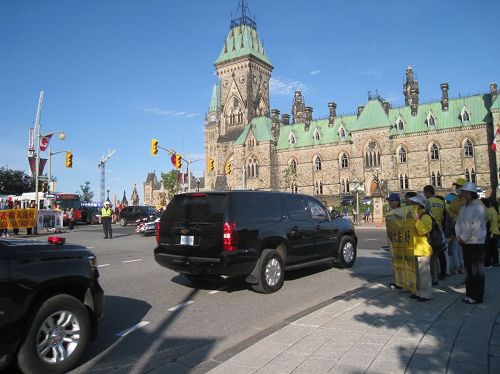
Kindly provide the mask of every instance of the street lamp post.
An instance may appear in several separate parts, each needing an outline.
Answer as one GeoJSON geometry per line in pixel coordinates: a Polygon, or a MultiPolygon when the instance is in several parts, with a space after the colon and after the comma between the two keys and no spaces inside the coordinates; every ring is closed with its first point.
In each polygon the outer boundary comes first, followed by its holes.
{"type": "Polygon", "coordinates": [[[57,154],[69,152],[67,150],[55,152],[51,152],[51,148],[49,145],[48,152],[48,157],[49,155],[48,162],[48,181],[50,188],[51,193],[53,190],[52,179],[52,175],[51,168],[52,170],[51,164],[51,160],[52,156],[57,154]]]}

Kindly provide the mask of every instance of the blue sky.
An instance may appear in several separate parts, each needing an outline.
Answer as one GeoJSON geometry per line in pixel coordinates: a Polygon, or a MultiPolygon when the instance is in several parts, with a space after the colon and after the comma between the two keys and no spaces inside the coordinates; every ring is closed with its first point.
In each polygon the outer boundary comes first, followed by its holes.
{"type": "MultiPolygon", "coordinates": [[[[97,201],[99,194],[99,160],[110,148],[117,151],[106,165],[106,187],[121,198],[125,189],[128,199],[135,183],[142,198],[142,184],[148,172],[166,172],[172,169],[168,154],[162,151],[157,158],[150,155],[150,138],[158,138],[161,146],[174,149],[193,159],[203,157],[203,126],[213,84],[216,80],[213,63],[221,50],[228,31],[231,14],[235,15],[238,0],[0,0],[0,166],[29,171],[26,155],[29,128],[34,122],[39,91],[46,90],[41,119],[42,133],[64,129],[67,140],[52,139],[52,151],[71,150],[75,156],[73,169],[64,168],[64,154],[53,156],[53,175],[58,177],[58,191],[73,192],[89,180],[97,201]]],[[[440,99],[440,83],[449,82],[451,97],[489,91],[490,82],[500,83],[500,35],[498,28],[499,0],[342,0],[247,0],[251,13],[256,15],[257,29],[274,68],[270,85],[271,107],[289,114],[294,91],[301,88],[307,105],[314,107],[314,117],[325,117],[328,112],[327,102],[336,101],[338,114],[355,113],[357,106],[366,104],[368,90],[376,91],[395,106],[403,104],[402,87],[406,66],[412,65],[419,81],[421,102],[440,99]]],[[[202,176],[205,161],[192,163],[195,176],[202,176]]]]}

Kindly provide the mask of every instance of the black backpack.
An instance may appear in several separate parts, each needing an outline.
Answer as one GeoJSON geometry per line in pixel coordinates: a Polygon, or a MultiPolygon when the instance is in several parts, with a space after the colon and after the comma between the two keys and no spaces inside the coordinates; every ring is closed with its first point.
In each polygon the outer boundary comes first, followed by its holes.
{"type": "Polygon", "coordinates": [[[432,221],[432,228],[428,235],[428,242],[431,246],[434,253],[441,254],[445,252],[448,248],[447,240],[443,231],[439,227],[434,217],[431,214],[425,213],[428,214],[432,221]]]}

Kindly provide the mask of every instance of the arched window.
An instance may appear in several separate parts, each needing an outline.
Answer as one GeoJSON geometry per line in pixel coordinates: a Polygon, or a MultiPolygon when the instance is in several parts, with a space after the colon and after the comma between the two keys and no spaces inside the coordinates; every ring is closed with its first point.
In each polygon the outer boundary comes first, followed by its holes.
{"type": "Polygon", "coordinates": [[[404,123],[401,119],[397,121],[397,128],[399,131],[403,131],[404,129],[404,123]]]}
{"type": "Polygon", "coordinates": [[[404,181],[403,176],[401,173],[399,177],[400,190],[403,190],[404,188],[404,181]]]}
{"type": "Polygon", "coordinates": [[[291,192],[293,193],[297,193],[298,191],[298,187],[296,183],[297,182],[293,182],[291,186],[291,192]]]}
{"type": "Polygon", "coordinates": [[[294,144],[296,144],[296,136],[295,138],[294,134],[290,134],[289,139],[289,143],[293,145],[294,144]]]}
{"type": "Polygon", "coordinates": [[[427,123],[428,127],[435,127],[435,119],[434,115],[430,112],[427,117],[427,123]]]}
{"type": "Polygon", "coordinates": [[[465,174],[465,178],[468,182],[472,181],[470,179],[470,174],[468,169],[466,169],[465,174]]]}
{"type": "Polygon", "coordinates": [[[437,173],[437,187],[442,187],[441,175],[439,171],[437,173]]]}
{"type": "Polygon", "coordinates": [[[319,141],[321,137],[319,131],[317,130],[316,129],[314,133],[313,137],[314,135],[314,140],[317,141],[319,141]]]}
{"type": "Polygon", "coordinates": [[[369,166],[372,167],[373,165],[373,160],[371,152],[369,155],[369,166]]]}
{"type": "Polygon", "coordinates": [[[471,172],[471,182],[473,183],[477,183],[476,180],[476,174],[474,169],[472,169],[471,172]]]}
{"type": "Polygon", "coordinates": [[[405,173],[405,189],[409,189],[409,181],[408,174],[405,173]]]}
{"type": "Polygon", "coordinates": [[[247,162],[247,177],[252,178],[254,178],[258,176],[258,166],[257,159],[253,156],[249,158],[247,162]]]}
{"type": "Polygon", "coordinates": [[[377,166],[380,166],[380,152],[377,152],[376,156],[377,158],[377,166]]]}
{"type": "Polygon", "coordinates": [[[350,186],[349,179],[346,179],[346,192],[350,192],[350,186]]]}
{"type": "Polygon", "coordinates": [[[348,168],[348,165],[349,163],[347,155],[344,152],[341,157],[341,168],[348,168]]]}
{"type": "Polygon", "coordinates": [[[404,147],[400,147],[399,152],[399,163],[406,163],[407,161],[407,152],[405,148],[404,147]]]}
{"type": "Polygon", "coordinates": [[[431,185],[435,187],[436,187],[436,176],[434,172],[432,172],[431,175],[431,185]]]}
{"type": "Polygon", "coordinates": [[[433,160],[439,160],[439,151],[438,146],[434,143],[433,143],[430,148],[430,159],[433,160]]]}
{"type": "Polygon", "coordinates": [[[473,146],[471,141],[470,140],[466,140],[466,141],[464,144],[464,156],[467,157],[473,157],[473,146]]]}
{"type": "Polygon", "coordinates": [[[238,113],[238,123],[243,123],[243,114],[241,110],[241,108],[238,113]]]}
{"type": "Polygon", "coordinates": [[[462,122],[471,120],[470,119],[470,113],[468,109],[464,106],[464,107],[461,112],[461,120],[462,122]]]}
{"type": "Polygon", "coordinates": [[[342,128],[341,127],[339,131],[339,135],[342,139],[343,138],[347,135],[345,135],[345,130],[342,128]]]}
{"type": "Polygon", "coordinates": [[[314,163],[315,167],[316,172],[321,170],[321,160],[319,156],[316,156],[314,163]]]}
{"type": "Polygon", "coordinates": [[[369,157],[367,152],[365,155],[365,166],[368,167],[369,165],[369,157]]]}
{"type": "Polygon", "coordinates": [[[323,185],[321,181],[319,183],[319,193],[322,194],[323,194],[323,185]]]}
{"type": "Polygon", "coordinates": [[[290,168],[293,173],[296,174],[297,170],[297,161],[294,159],[292,159],[290,163],[290,168]]]}

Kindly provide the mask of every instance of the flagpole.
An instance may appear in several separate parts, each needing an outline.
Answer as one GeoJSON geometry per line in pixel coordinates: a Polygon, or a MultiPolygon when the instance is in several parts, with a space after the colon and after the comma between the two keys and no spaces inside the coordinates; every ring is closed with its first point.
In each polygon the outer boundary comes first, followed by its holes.
{"type": "MultiPolygon", "coordinates": [[[[39,209],[38,184],[39,167],[40,155],[40,117],[42,104],[44,95],[43,89],[40,93],[39,98],[36,116],[34,129],[35,135],[36,140],[35,141],[36,145],[35,146],[36,155],[35,164],[35,200],[36,208],[39,209]]],[[[36,224],[35,226],[35,233],[36,231],[36,224]]]]}

